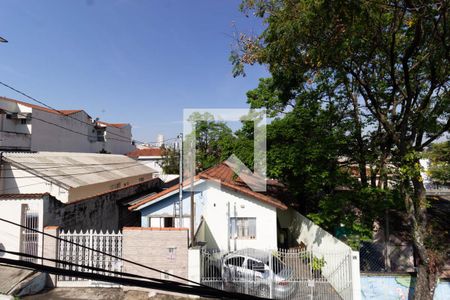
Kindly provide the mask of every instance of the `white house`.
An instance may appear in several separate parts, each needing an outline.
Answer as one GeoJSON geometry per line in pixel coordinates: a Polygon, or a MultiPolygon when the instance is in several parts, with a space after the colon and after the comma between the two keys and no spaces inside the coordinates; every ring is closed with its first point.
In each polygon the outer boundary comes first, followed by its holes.
{"type": "Polygon", "coordinates": [[[161,166],[163,159],[163,149],[159,148],[141,148],[132,151],[127,154],[127,156],[135,159],[141,163],[151,168],[156,171],[155,176],[159,177],[163,182],[167,183],[174,180],[180,176],[177,174],[165,174],[161,166]]]}
{"type": "MultiPolygon", "coordinates": [[[[287,206],[279,200],[269,195],[252,191],[245,183],[235,176],[233,171],[226,164],[220,164],[201,173],[195,178],[194,207],[194,228],[196,242],[205,242],[207,248],[213,249],[236,250],[244,248],[277,249],[277,209],[286,210],[287,206]]],[[[141,211],[141,227],[189,227],[192,209],[190,204],[191,194],[189,182],[185,182],[182,198],[182,225],[178,218],[174,218],[174,204],[179,197],[179,186],[174,186],[161,192],[142,199],[128,208],[134,211],[141,211]]]]}
{"type": "Polygon", "coordinates": [[[83,110],[61,110],[57,111],[44,107],[0,96],[0,150],[9,151],[57,151],[76,152],[95,153],[104,152],[116,154],[125,154],[135,149],[132,141],[131,124],[110,123],[94,120],[83,110]]]}
{"type": "MultiPolygon", "coordinates": [[[[80,153],[40,152],[36,153],[2,153],[0,189],[0,218],[6,220],[42,231],[45,226],[60,226],[69,230],[117,230],[124,226],[129,226],[131,220],[129,210],[121,204],[121,200],[127,200],[131,197],[145,193],[159,187],[161,181],[152,175],[155,171],[123,155],[80,153]]],[[[20,251],[31,254],[41,254],[42,236],[29,230],[24,230],[13,224],[0,220],[0,246],[11,251],[20,251]]],[[[131,225],[138,225],[139,219],[131,225]]]]}

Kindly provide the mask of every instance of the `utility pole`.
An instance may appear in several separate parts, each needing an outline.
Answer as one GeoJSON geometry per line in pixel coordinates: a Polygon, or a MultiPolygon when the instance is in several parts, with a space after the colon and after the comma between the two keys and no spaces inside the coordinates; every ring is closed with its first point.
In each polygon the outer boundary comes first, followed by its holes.
{"type": "Polygon", "coordinates": [[[178,227],[181,228],[183,227],[183,206],[182,202],[183,198],[183,149],[183,133],[180,133],[177,138],[178,138],[180,142],[179,147],[179,196],[178,200],[179,201],[175,200],[174,205],[174,222],[176,222],[177,215],[179,218],[179,222],[178,227]]]}
{"type": "MultiPolygon", "coordinates": [[[[194,186],[195,170],[195,166],[194,169],[190,171],[191,186],[191,190],[190,209],[191,210],[190,217],[190,230],[191,246],[195,246],[195,242],[194,239],[195,235],[194,231],[195,223],[195,210],[194,191],[194,186]]],[[[191,144],[191,149],[193,149],[192,145],[191,144]]],[[[191,141],[192,144],[195,141],[191,141]]]]}

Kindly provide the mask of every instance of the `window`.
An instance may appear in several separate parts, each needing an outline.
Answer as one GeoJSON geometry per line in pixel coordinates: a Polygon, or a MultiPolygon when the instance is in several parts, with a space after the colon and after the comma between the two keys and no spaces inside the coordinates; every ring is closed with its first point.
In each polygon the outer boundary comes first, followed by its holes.
{"type": "Polygon", "coordinates": [[[22,125],[26,125],[28,122],[27,121],[29,120],[25,119],[21,119],[21,123],[22,125]]]}
{"type": "Polygon", "coordinates": [[[164,220],[164,227],[166,228],[170,228],[174,227],[174,218],[172,217],[165,217],[164,220]]]}
{"type": "Polygon", "coordinates": [[[232,217],[234,218],[230,218],[230,234],[231,238],[254,239],[256,238],[256,218],[236,218],[232,217]]]}

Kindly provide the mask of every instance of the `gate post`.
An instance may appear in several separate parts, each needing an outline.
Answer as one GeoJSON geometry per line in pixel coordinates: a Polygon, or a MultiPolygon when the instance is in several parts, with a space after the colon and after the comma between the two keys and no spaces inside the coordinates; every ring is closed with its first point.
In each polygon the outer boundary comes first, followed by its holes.
{"type": "MultiPolygon", "coordinates": [[[[195,282],[200,283],[201,277],[201,251],[200,247],[196,248],[189,248],[188,251],[188,279],[195,282]]],[[[188,283],[191,284],[193,283],[188,283]]]]}
{"type": "Polygon", "coordinates": [[[352,300],[360,300],[361,298],[361,289],[360,268],[360,260],[359,251],[351,251],[351,273],[352,295],[352,300]]]}
{"type": "MultiPolygon", "coordinates": [[[[57,238],[59,237],[59,226],[48,226],[44,228],[44,233],[51,235],[52,237],[45,235],[43,237],[43,247],[42,252],[43,250],[42,256],[46,258],[53,259],[58,259],[58,242],[57,238]]],[[[57,275],[49,275],[48,279],[46,284],[51,287],[57,287],[57,275]]],[[[56,263],[48,260],[43,260],[42,263],[44,265],[53,267],[57,267],[56,263]]]]}

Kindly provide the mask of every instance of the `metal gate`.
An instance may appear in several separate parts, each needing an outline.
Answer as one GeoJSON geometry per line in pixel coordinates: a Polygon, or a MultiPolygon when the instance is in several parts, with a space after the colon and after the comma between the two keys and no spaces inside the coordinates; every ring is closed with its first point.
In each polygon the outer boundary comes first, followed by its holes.
{"type": "Polygon", "coordinates": [[[285,250],[265,251],[253,249],[245,249],[231,252],[205,250],[201,252],[201,283],[213,287],[229,291],[244,293],[266,298],[279,299],[352,299],[351,264],[351,252],[339,253],[320,253],[313,251],[295,249],[291,250],[285,250]]]}
{"type": "MultiPolygon", "coordinates": [[[[122,232],[98,232],[90,230],[85,232],[67,232],[61,231],[59,237],[65,241],[59,240],[58,245],[58,259],[63,261],[85,266],[100,268],[105,270],[122,272],[122,258],[122,232]],[[84,248],[81,246],[90,247],[101,252],[98,252],[84,248]],[[116,256],[120,258],[114,258],[109,255],[116,256]]],[[[75,277],[71,277],[59,275],[57,279],[58,286],[113,286],[109,283],[99,282],[75,277]]],[[[61,263],[59,267],[66,269],[92,273],[105,274],[111,275],[110,273],[95,271],[82,267],[69,266],[61,263]]]]}
{"type": "MultiPolygon", "coordinates": [[[[26,228],[22,228],[21,235],[21,252],[31,255],[38,256],[39,242],[39,233],[37,232],[39,229],[39,211],[31,209],[28,205],[23,205],[23,223],[26,228]]],[[[37,258],[25,257],[21,257],[21,259],[27,261],[35,263],[37,262],[37,258]]]]}

